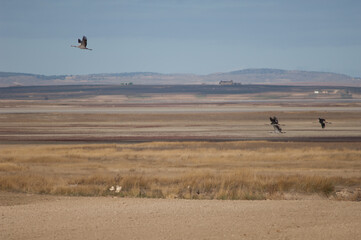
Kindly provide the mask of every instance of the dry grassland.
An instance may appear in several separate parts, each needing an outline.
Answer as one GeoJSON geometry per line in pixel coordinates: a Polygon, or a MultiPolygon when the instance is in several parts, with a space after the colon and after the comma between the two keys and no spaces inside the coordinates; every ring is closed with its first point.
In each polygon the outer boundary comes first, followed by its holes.
{"type": "Polygon", "coordinates": [[[358,143],[347,142],[339,143],[304,143],[255,141],[256,142],[156,142],[129,144],[10,144],[0,146],[0,190],[4,191],[60,195],[93,196],[113,195],[127,197],[176,198],[195,199],[291,199],[313,195],[346,200],[361,200],[361,149],[358,143]],[[111,191],[110,186],[121,186],[121,190],[111,191]]]}

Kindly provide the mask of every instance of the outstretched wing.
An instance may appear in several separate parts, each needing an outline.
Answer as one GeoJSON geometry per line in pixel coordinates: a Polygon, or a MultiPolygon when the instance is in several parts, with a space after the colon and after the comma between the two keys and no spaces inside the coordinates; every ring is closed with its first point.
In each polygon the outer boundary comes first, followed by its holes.
{"type": "Polygon", "coordinates": [[[272,126],[274,124],[278,124],[278,121],[277,117],[274,116],[273,119],[271,116],[270,119],[272,126]]]}
{"type": "Polygon", "coordinates": [[[274,116],[274,120],[275,124],[278,124],[278,118],[274,116]]]}
{"type": "Polygon", "coordinates": [[[87,45],[87,40],[86,36],[83,36],[82,41],[81,45],[82,44],[85,48],[87,45]]]}
{"type": "Polygon", "coordinates": [[[274,131],[276,131],[280,133],[282,133],[282,128],[278,125],[273,125],[274,129],[274,131]]]}

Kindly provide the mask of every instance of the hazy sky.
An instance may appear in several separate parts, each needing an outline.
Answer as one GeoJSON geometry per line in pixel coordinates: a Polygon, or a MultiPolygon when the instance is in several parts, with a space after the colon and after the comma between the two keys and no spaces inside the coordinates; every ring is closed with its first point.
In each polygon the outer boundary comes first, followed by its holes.
{"type": "Polygon", "coordinates": [[[293,70],[306,70],[342,73],[361,78],[361,0],[294,0],[251,0],[247,1],[225,0],[198,1],[194,0],[101,0],[0,0],[0,71],[36,73],[49,75],[66,74],[109,73],[145,71],[165,73],[189,73],[204,74],[252,68],[275,68],[293,70]],[[95,50],[89,51],[69,47],[84,35],[88,36],[88,47],[95,50]]]}

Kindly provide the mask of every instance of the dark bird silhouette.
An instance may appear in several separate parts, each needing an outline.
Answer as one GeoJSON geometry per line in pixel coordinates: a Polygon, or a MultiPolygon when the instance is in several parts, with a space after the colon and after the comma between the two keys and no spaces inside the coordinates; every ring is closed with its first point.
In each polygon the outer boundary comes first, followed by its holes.
{"type": "Polygon", "coordinates": [[[322,118],[319,118],[319,123],[320,123],[322,128],[324,129],[326,125],[326,123],[329,124],[333,124],[331,122],[327,122],[326,119],[322,118]]]}
{"type": "Polygon", "coordinates": [[[82,40],[80,39],[78,39],[79,46],[78,44],[78,46],[72,45],[70,46],[72,47],[76,47],[82,49],[91,50],[93,49],[87,48],[87,40],[86,36],[83,36],[82,40]]]}
{"type": "Polygon", "coordinates": [[[275,134],[276,133],[285,133],[281,131],[283,130],[282,129],[279,123],[278,118],[274,116],[273,118],[271,117],[269,118],[271,123],[269,123],[273,126],[275,134]]]}
{"type": "Polygon", "coordinates": [[[271,117],[270,116],[271,125],[278,124],[278,120],[277,117],[274,116],[273,118],[271,117]]]}

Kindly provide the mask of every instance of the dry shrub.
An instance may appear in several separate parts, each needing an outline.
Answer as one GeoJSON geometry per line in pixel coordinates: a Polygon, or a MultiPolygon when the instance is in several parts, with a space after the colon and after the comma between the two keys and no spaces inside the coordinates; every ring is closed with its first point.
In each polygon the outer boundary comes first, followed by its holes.
{"type": "Polygon", "coordinates": [[[313,193],[323,194],[327,196],[334,191],[334,183],[333,179],[329,178],[315,176],[311,177],[305,176],[272,176],[274,177],[258,175],[249,170],[243,170],[228,174],[213,174],[207,173],[196,175],[196,174],[184,176],[180,181],[180,186],[182,190],[179,191],[180,196],[187,198],[193,198],[196,193],[204,198],[233,199],[265,199],[265,195],[271,195],[276,193],[291,192],[296,192],[312,194],[313,193]]]}
{"type": "Polygon", "coordinates": [[[327,196],[334,191],[335,181],[331,178],[316,176],[304,176],[296,175],[294,176],[282,176],[276,177],[266,180],[262,186],[263,190],[268,193],[272,194],[276,192],[288,192],[309,193],[316,193],[323,194],[327,196]]]}
{"type": "Polygon", "coordinates": [[[318,176],[313,176],[311,177],[301,177],[304,178],[300,182],[300,184],[296,184],[296,186],[301,186],[301,190],[302,190],[308,193],[321,193],[327,196],[332,192],[334,191],[335,187],[335,185],[332,179],[318,176]]]}
{"type": "Polygon", "coordinates": [[[148,182],[151,179],[141,176],[136,176],[132,175],[134,176],[128,176],[124,177],[120,180],[119,185],[121,185],[126,192],[130,192],[135,189],[149,189],[148,182]]]}
{"type": "Polygon", "coordinates": [[[160,189],[153,189],[152,191],[151,189],[150,197],[153,198],[163,198],[165,197],[162,190],[160,189]]]}
{"type": "Polygon", "coordinates": [[[0,188],[1,190],[21,192],[32,193],[41,193],[39,194],[51,193],[52,188],[56,184],[56,180],[52,178],[36,175],[7,175],[3,176],[0,176],[0,188]]]}
{"type": "Polygon", "coordinates": [[[23,168],[21,165],[9,162],[2,162],[4,163],[0,163],[0,172],[7,172],[20,171],[24,170],[24,166],[23,168]]]}
{"type": "Polygon", "coordinates": [[[106,195],[106,190],[104,186],[92,185],[77,185],[73,186],[60,186],[53,189],[50,193],[53,194],[59,195],[78,196],[101,196],[106,195]]]}
{"type": "Polygon", "coordinates": [[[338,200],[355,201],[361,201],[361,188],[359,187],[355,189],[343,189],[339,191],[335,192],[334,197],[334,198],[338,200]]]}
{"type": "Polygon", "coordinates": [[[113,177],[109,175],[92,175],[94,176],[81,177],[75,178],[69,181],[69,184],[72,185],[96,185],[107,186],[111,184],[114,184],[114,177],[113,177]]]}

